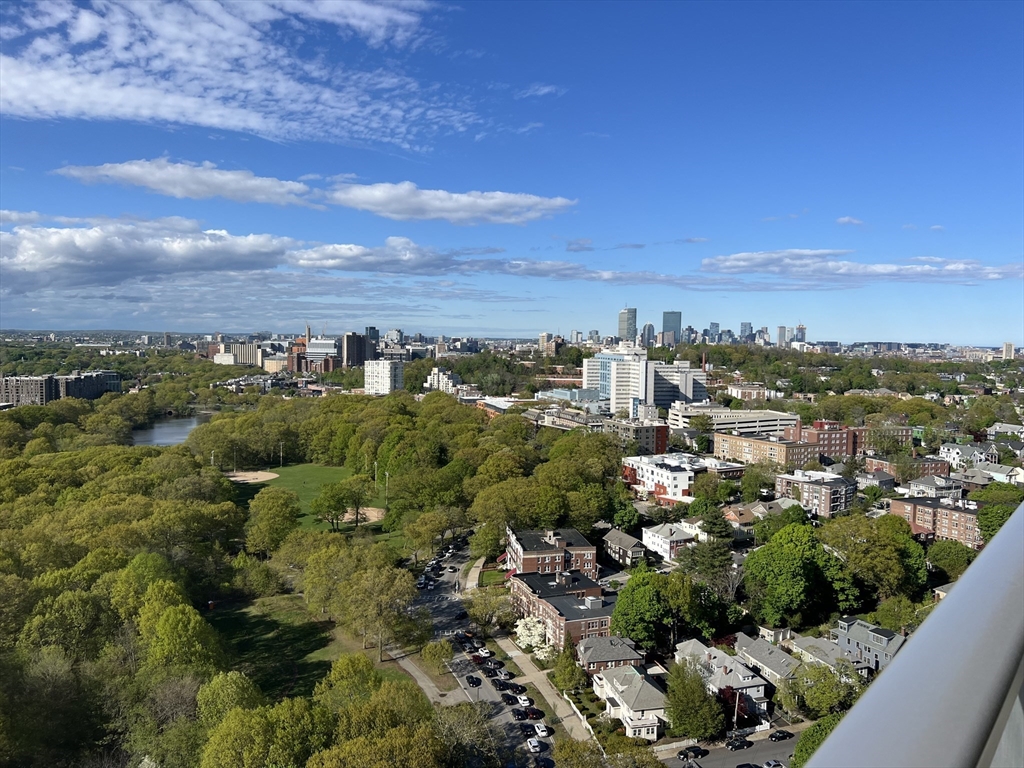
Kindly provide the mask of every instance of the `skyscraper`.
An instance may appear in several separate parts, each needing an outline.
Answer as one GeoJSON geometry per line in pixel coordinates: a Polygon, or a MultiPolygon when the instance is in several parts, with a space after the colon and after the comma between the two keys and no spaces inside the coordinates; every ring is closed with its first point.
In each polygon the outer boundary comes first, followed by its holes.
{"type": "Polygon", "coordinates": [[[629,342],[635,342],[637,334],[636,313],[636,308],[625,308],[619,312],[618,321],[618,335],[620,339],[629,342]]]}
{"type": "Polygon", "coordinates": [[[709,324],[709,335],[712,341],[717,341],[720,333],[720,324],[717,322],[713,322],[709,324]]]}
{"type": "Polygon", "coordinates": [[[681,333],[681,312],[677,311],[663,311],[662,333],[666,333],[670,332],[674,334],[673,339],[679,340],[681,333]]]}
{"type": "Polygon", "coordinates": [[[798,324],[795,329],[794,337],[794,341],[801,342],[806,342],[806,327],[802,324],[798,324]]]}
{"type": "Polygon", "coordinates": [[[1010,360],[1014,359],[1015,353],[1015,348],[1013,342],[1007,342],[1003,344],[1002,351],[1002,360],[1010,360]]]}
{"type": "Polygon", "coordinates": [[[776,347],[782,348],[787,346],[787,341],[786,326],[778,326],[777,330],[776,347]]]}
{"type": "Polygon", "coordinates": [[[654,345],[655,335],[655,329],[654,325],[650,323],[646,323],[643,327],[641,334],[641,345],[645,347],[650,347],[654,345]]]}
{"type": "Polygon", "coordinates": [[[745,339],[753,333],[752,323],[748,322],[741,322],[740,327],[740,334],[741,339],[745,339]]]}

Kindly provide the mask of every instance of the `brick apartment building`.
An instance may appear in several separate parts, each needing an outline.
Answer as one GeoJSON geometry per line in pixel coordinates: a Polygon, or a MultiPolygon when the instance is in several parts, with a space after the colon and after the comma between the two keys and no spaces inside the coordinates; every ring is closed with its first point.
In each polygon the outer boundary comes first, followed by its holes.
{"type": "Polygon", "coordinates": [[[981,549],[984,543],[978,527],[977,519],[979,504],[973,501],[961,499],[913,497],[898,499],[893,499],[890,503],[890,514],[900,516],[907,520],[915,534],[930,533],[937,539],[953,540],[977,550],[981,549]]]}
{"type": "MultiPolygon", "coordinates": [[[[945,460],[929,457],[913,459],[915,477],[921,477],[930,475],[939,476],[949,476],[950,466],[945,460]]],[[[895,467],[896,462],[877,457],[865,457],[865,473],[871,473],[880,470],[896,477],[900,476],[895,467]]]]}
{"type": "Polygon", "coordinates": [[[567,634],[572,637],[574,643],[578,645],[583,639],[610,636],[610,620],[615,607],[616,595],[590,596],[580,599],[571,594],[536,601],[537,616],[545,625],[546,642],[559,648],[563,646],[567,634]]]}
{"type": "Polygon", "coordinates": [[[777,496],[798,500],[802,506],[819,516],[827,518],[849,509],[855,499],[857,487],[856,483],[829,472],[796,470],[791,474],[781,474],[776,477],[775,490],[777,496]]]}
{"type": "Polygon", "coordinates": [[[735,435],[717,432],[714,435],[714,455],[720,459],[741,461],[747,464],[759,462],[770,462],[782,466],[800,467],[811,461],[818,461],[821,452],[819,445],[789,440],[773,436],[755,435],[735,435]]]}
{"type": "Polygon", "coordinates": [[[512,573],[541,573],[552,574],[568,571],[581,571],[585,576],[596,580],[598,570],[596,546],[591,544],[575,529],[569,528],[542,531],[538,530],[513,531],[509,526],[506,530],[507,542],[506,553],[507,563],[512,573]]]}
{"type": "Polygon", "coordinates": [[[616,436],[622,446],[635,441],[641,454],[662,454],[668,449],[669,426],[666,422],[645,420],[605,419],[603,425],[603,433],[616,436]]]}
{"type": "MultiPolygon", "coordinates": [[[[819,445],[819,454],[833,458],[862,455],[871,447],[868,443],[869,427],[848,427],[836,421],[817,420],[810,426],[804,426],[798,418],[796,425],[784,428],[783,437],[788,440],[819,445]]],[[[879,428],[896,438],[901,445],[909,445],[912,440],[912,431],[910,427],[898,426],[885,426],[879,428]]]]}
{"type": "Polygon", "coordinates": [[[539,601],[555,597],[570,596],[582,601],[584,597],[600,597],[603,589],[592,579],[579,572],[561,572],[552,574],[533,573],[516,574],[509,578],[510,590],[510,599],[516,610],[524,616],[538,616],[541,610],[536,606],[539,601]]]}

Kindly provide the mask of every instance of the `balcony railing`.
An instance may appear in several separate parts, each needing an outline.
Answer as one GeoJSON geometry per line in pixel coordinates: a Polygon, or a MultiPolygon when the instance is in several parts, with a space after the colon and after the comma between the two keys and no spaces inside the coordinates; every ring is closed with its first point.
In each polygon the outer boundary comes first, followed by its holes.
{"type": "Polygon", "coordinates": [[[1024,765],[1024,507],[1023,503],[862,697],[808,762],[808,768],[1018,768],[1024,765]]]}

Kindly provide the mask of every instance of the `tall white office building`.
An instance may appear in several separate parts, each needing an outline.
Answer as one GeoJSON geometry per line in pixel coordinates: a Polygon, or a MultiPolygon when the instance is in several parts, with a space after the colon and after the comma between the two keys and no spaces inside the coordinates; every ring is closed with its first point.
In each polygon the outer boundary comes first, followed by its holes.
{"type": "Polygon", "coordinates": [[[386,395],[404,387],[404,362],[399,360],[373,360],[365,362],[364,371],[364,390],[367,395],[386,395]]]}
{"type": "Polygon", "coordinates": [[[637,404],[648,404],[667,409],[675,402],[699,402],[707,399],[706,375],[702,370],[690,368],[689,361],[680,361],[670,364],[660,361],[647,360],[645,350],[603,351],[583,361],[583,388],[598,390],[602,399],[608,399],[612,414],[622,410],[632,413],[637,404]]]}

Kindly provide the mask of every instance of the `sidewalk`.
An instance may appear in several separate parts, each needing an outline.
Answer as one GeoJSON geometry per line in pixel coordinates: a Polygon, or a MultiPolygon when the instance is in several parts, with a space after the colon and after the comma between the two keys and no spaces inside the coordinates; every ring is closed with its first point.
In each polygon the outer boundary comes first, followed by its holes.
{"type": "Polygon", "coordinates": [[[469,570],[466,575],[465,582],[460,584],[460,592],[464,593],[471,590],[476,589],[479,582],[480,574],[485,563],[486,558],[479,558],[469,570]]]}
{"type": "Polygon", "coordinates": [[[446,693],[439,690],[431,678],[426,674],[410,659],[398,649],[389,648],[388,652],[397,662],[416,682],[432,703],[451,705],[459,703],[464,698],[456,691],[446,693]]]}
{"type": "MultiPolygon", "coordinates": [[[[796,735],[813,725],[816,721],[805,720],[795,725],[775,726],[767,730],[750,734],[745,737],[749,740],[755,742],[767,739],[771,732],[780,728],[796,735]]],[[[678,750],[699,743],[693,739],[679,739],[674,741],[664,742],[653,746],[653,751],[662,759],[675,754],[678,750]]],[[[703,747],[714,749],[724,745],[724,741],[719,742],[702,742],[703,747]]]]}
{"type": "Polygon", "coordinates": [[[562,725],[571,737],[577,740],[587,740],[592,738],[591,734],[582,724],[570,706],[552,684],[544,671],[538,669],[531,659],[515,646],[513,642],[507,638],[495,638],[496,642],[512,659],[523,671],[523,678],[517,682],[527,682],[533,684],[538,690],[558,717],[562,725]]]}

